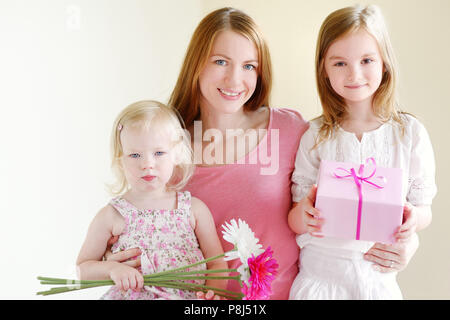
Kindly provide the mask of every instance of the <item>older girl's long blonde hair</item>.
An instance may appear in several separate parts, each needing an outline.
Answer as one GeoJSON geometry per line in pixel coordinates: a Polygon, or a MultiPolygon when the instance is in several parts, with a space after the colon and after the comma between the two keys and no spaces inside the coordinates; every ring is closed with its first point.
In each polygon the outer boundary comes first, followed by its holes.
{"type": "Polygon", "coordinates": [[[255,91],[251,97],[244,106],[245,111],[255,110],[262,106],[268,106],[272,82],[272,72],[271,61],[268,47],[259,29],[251,17],[239,10],[227,7],[212,12],[205,17],[199,24],[194,32],[187,50],[177,82],[169,100],[168,104],[178,110],[185,123],[188,128],[193,124],[193,121],[200,118],[200,111],[199,104],[201,95],[199,85],[199,76],[205,65],[210,54],[215,39],[219,32],[228,30],[233,31],[249,39],[256,47],[258,54],[258,77],[255,91]]]}
{"type": "Polygon", "coordinates": [[[324,63],[324,59],[330,46],[335,41],[353,32],[363,29],[373,36],[377,40],[384,66],[384,71],[380,85],[373,97],[373,110],[376,116],[380,118],[383,122],[393,119],[403,128],[404,126],[398,107],[396,90],[398,78],[397,69],[397,65],[383,16],[379,8],[374,5],[361,6],[361,4],[336,10],[327,16],[320,29],[317,42],[315,63],[316,69],[316,83],[323,110],[321,117],[323,121],[322,125],[319,131],[318,141],[316,141],[316,146],[322,142],[332,137],[337,124],[341,122],[346,114],[346,105],[344,99],[333,90],[326,73],[324,63]]]}
{"type": "Polygon", "coordinates": [[[111,167],[116,178],[115,182],[107,186],[111,194],[115,195],[119,195],[126,191],[129,187],[121,163],[121,159],[123,155],[123,150],[120,136],[122,129],[126,126],[132,126],[144,129],[153,127],[160,132],[171,136],[171,140],[175,166],[173,174],[166,187],[169,190],[179,190],[184,187],[194,172],[193,155],[188,132],[183,128],[182,121],[177,114],[176,110],[156,101],[148,100],[133,103],[120,112],[113,124],[111,136],[111,167]]]}

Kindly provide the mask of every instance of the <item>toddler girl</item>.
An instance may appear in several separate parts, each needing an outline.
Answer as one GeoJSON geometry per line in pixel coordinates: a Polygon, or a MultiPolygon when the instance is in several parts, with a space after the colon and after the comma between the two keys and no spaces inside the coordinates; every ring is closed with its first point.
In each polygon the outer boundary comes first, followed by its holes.
{"type": "Polygon", "coordinates": [[[288,221],[292,230],[298,234],[297,241],[301,249],[300,258],[300,270],[290,290],[290,299],[402,299],[401,292],[396,282],[396,272],[400,267],[401,257],[392,250],[385,250],[383,261],[389,261],[385,265],[374,267],[373,263],[364,259],[364,254],[375,244],[368,241],[335,239],[320,234],[323,221],[318,210],[314,208],[316,188],[315,183],[321,159],[362,164],[372,156],[380,167],[402,168],[404,173],[403,191],[406,201],[403,214],[403,223],[395,235],[398,241],[410,241],[417,230],[424,229],[431,221],[431,204],[436,191],[434,176],[435,167],[433,151],[428,134],[423,125],[413,116],[398,111],[395,95],[397,77],[394,57],[382,15],[376,6],[370,5],[365,7],[357,6],[344,8],[331,13],[322,24],[318,39],[316,54],[316,79],[323,110],[322,116],[311,121],[310,127],[302,137],[296,159],[292,190],[294,205],[290,212],[288,221]]]}
{"type": "MultiPolygon", "coordinates": [[[[120,113],[113,125],[112,138],[112,166],[117,178],[117,183],[112,191],[116,196],[96,215],[91,224],[77,260],[78,271],[80,279],[112,279],[115,284],[101,299],[196,299],[195,292],[176,289],[144,286],[143,274],[154,273],[194,263],[203,259],[223,253],[212,216],[206,205],[187,191],[179,192],[187,182],[193,171],[190,141],[173,110],[155,101],[140,101],[129,106],[120,113]],[[132,248],[139,248],[141,253],[141,268],[137,269],[129,265],[114,261],[101,261],[109,240],[113,236],[120,236],[112,248],[113,253],[132,248]]],[[[208,269],[227,269],[226,261],[220,259],[208,263],[208,269]]],[[[226,280],[207,280],[206,285],[221,288],[226,288],[226,280]]],[[[192,270],[204,270],[206,265],[200,265],[192,270]]]]}

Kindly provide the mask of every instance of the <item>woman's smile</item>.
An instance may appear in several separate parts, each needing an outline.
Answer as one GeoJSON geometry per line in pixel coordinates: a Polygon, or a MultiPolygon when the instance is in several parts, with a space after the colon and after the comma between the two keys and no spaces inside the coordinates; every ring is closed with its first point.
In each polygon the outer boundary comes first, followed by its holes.
{"type": "Polygon", "coordinates": [[[237,91],[229,90],[218,88],[218,90],[222,96],[223,97],[226,99],[232,100],[236,100],[239,99],[244,91],[237,91]]]}

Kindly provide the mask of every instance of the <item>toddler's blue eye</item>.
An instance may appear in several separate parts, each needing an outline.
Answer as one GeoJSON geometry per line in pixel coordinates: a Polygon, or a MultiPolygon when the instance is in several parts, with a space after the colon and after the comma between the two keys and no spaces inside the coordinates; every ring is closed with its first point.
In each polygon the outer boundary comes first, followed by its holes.
{"type": "Polygon", "coordinates": [[[155,152],[156,157],[157,156],[161,156],[165,154],[166,153],[162,151],[159,151],[155,152]]]}
{"type": "Polygon", "coordinates": [[[129,157],[132,158],[139,158],[140,156],[140,154],[136,153],[132,153],[134,154],[130,154],[129,157]]]}

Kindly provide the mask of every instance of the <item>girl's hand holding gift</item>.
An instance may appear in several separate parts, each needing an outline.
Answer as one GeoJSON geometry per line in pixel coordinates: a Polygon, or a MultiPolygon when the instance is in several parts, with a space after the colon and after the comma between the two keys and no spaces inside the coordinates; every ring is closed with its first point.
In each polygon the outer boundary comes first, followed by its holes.
{"type": "Polygon", "coordinates": [[[397,241],[406,241],[416,232],[418,220],[417,212],[416,207],[407,202],[404,207],[403,216],[403,222],[401,226],[399,228],[395,236],[396,236],[397,241]]]}
{"type": "Polygon", "coordinates": [[[293,207],[289,213],[289,224],[297,234],[302,234],[307,232],[313,236],[318,237],[323,237],[321,234],[321,228],[325,220],[320,216],[320,212],[315,207],[315,201],[317,190],[317,186],[313,185],[308,193],[308,195],[300,200],[298,203],[294,203],[293,207]]]}

